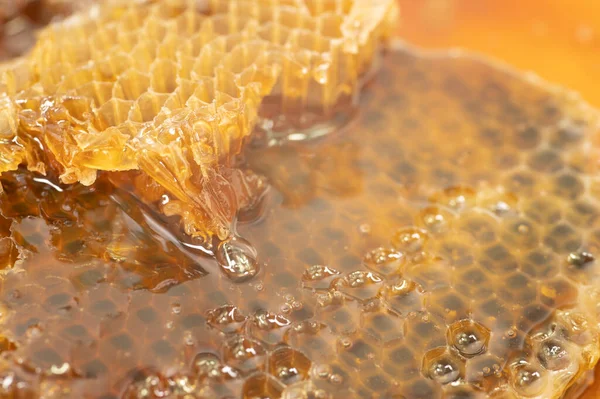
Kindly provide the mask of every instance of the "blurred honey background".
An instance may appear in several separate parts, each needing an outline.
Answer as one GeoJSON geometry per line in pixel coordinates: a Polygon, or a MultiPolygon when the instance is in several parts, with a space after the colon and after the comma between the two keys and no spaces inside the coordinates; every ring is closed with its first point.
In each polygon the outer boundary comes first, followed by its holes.
{"type": "Polygon", "coordinates": [[[462,47],[500,59],[520,69],[533,71],[547,80],[573,89],[581,93],[585,99],[600,108],[600,0],[398,0],[401,7],[401,19],[398,34],[410,43],[429,48],[462,47]]]}
{"type": "MultiPolygon", "coordinates": [[[[546,80],[577,91],[591,104],[600,108],[600,0],[398,0],[401,8],[401,18],[398,33],[403,40],[418,46],[433,49],[460,47],[493,57],[522,70],[534,72],[546,80]]],[[[582,399],[600,399],[600,367],[597,366],[595,383],[586,392],[582,399]]]]}

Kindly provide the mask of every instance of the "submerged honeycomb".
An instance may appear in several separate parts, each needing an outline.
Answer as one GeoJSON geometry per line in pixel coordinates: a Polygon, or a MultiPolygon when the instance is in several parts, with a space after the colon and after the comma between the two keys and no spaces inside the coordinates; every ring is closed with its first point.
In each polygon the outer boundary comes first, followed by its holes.
{"type": "Polygon", "coordinates": [[[257,272],[235,283],[222,272],[212,250],[179,241],[166,220],[103,175],[91,186],[60,184],[56,175],[43,176],[21,169],[3,174],[0,201],[1,264],[0,305],[0,397],[153,398],[529,398],[548,399],[577,394],[599,358],[600,240],[599,114],[573,96],[467,56],[454,55],[426,56],[401,47],[387,56],[380,74],[365,91],[356,120],[344,130],[319,142],[246,150],[244,169],[264,175],[270,187],[262,204],[239,214],[239,235],[248,240],[229,253],[231,272],[247,270],[247,253],[255,247],[257,272]]]}
{"type": "Polygon", "coordinates": [[[44,174],[51,170],[59,174],[62,182],[91,184],[97,179],[97,171],[141,171],[125,178],[139,197],[150,199],[167,214],[182,217],[186,233],[206,238],[213,233],[222,239],[230,235],[232,222],[237,211],[250,205],[260,188],[253,176],[248,183],[243,173],[232,169],[235,157],[257,121],[259,108],[264,99],[268,104],[269,115],[278,116],[262,123],[278,126],[295,115],[305,115],[302,124],[315,123],[309,116],[326,118],[333,114],[337,105],[352,102],[359,88],[359,78],[368,71],[393,18],[395,2],[391,0],[358,1],[348,0],[213,0],[205,2],[174,0],[136,2],[110,0],[43,30],[31,54],[0,67],[0,172],[14,170],[24,163],[29,170],[44,174]],[[166,196],[168,201],[157,201],[166,196]]]}

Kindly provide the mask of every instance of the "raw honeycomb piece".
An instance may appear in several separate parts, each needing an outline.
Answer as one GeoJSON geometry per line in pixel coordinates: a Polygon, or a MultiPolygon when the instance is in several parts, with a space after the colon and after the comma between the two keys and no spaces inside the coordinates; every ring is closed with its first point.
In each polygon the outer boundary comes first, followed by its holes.
{"type": "MultiPolygon", "coordinates": [[[[270,0],[212,0],[205,3],[183,0],[132,2],[115,0],[105,2],[42,31],[32,53],[0,68],[0,172],[14,170],[21,164],[42,174],[54,169],[64,183],[93,184],[99,171],[140,171],[150,179],[132,188],[140,194],[158,184],[169,199],[164,213],[182,217],[186,233],[206,238],[214,233],[222,240],[231,234],[231,225],[237,211],[249,204],[251,195],[238,194],[238,186],[250,187],[255,184],[238,182],[245,175],[233,169],[234,159],[256,124],[261,103],[267,99],[271,115],[281,122],[287,116],[309,116],[309,111],[327,118],[342,101],[352,102],[358,93],[360,79],[368,70],[390,28],[395,4],[392,0],[363,1],[341,0],[298,1],[270,0]]],[[[143,179],[130,178],[139,184],[143,179]]]]}

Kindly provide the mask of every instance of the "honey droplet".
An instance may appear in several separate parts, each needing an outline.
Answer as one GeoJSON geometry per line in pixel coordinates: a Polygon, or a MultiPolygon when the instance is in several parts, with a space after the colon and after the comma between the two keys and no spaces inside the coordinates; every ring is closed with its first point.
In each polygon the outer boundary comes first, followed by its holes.
{"type": "Polygon", "coordinates": [[[568,368],[572,360],[570,357],[569,353],[563,344],[557,340],[553,339],[548,339],[541,344],[537,356],[540,363],[546,369],[554,371],[562,370],[568,368]]]}
{"type": "Polygon", "coordinates": [[[375,273],[366,271],[354,271],[349,273],[345,276],[332,282],[331,288],[356,299],[363,301],[376,296],[380,286],[383,282],[383,278],[379,275],[375,273]]]}
{"type": "Polygon", "coordinates": [[[238,237],[234,237],[226,241],[221,242],[218,246],[216,254],[216,258],[222,271],[224,272],[225,276],[235,283],[242,283],[250,280],[259,273],[259,265],[257,261],[257,254],[255,248],[244,239],[238,237]]]}
{"type": "Polygon", "coordinates": [[[441,384],[447,384],[458,380],[463,372],[464,366],[461,361],[461,360],[452,355],[443,348],[437,348],[431,350],[425,354],[423,361],[423,373],[428,377],[436,381],[441,384]]]}
{"type": "Polygon", "coordinates": [[[404,256],[399,252],[389,249],[379,247],[367,253],[363,259],[363,261],[366,267],[376,272],[387,275],[400,271],[405,262],[404,256]]]}
{"type": "Polygon", "coordinates": [[[446,231],[449,223],[449,219],[454,216],[448,211],[436,206],[431,206],[422,210],[420,216],[421,223],[426,230],[434,234],[442,233],[446,231]]]}
{"type": "Polygon", "coordinates": [[[423,249],[428,239],[427,232],[424,230],[412,227],[409,227],[398,230],[395,234],[392,239],[392,244],[394,248],[405,253],[415,253],[423,249]]]}
{"type": "Polygon", "coordinates": [[[288,326],[291,322],[286,318],[280,315],[273,313],[261,310],[256,312],[253,317],[253,324],[257,327],[262,330],[270,330],[277,329],[288,326]]]}
{"type": "Polygon", "coordinates": [[[284,347],[277,349],[270,354],[268,361],[270,373],[286,384],[294,383],[308,378],[309,371],[311,366],[311,362],[305,355],[300,352],[288,347],[284,347]]]}
{"type": "Polygon", "coordinates": [[[359,288],[369,284],[373,284],[382,282],[382,278],[373,273],[360,271],[357,271],[349,273],[344,280],[350,288],[359,288]]]}
{"type": "Polygon", "coordinates": [[[230,305],[225,305],[211,310],[207,311],[207,320],[208,324],[226,333],[235,331],[239,329],[241,324],[247,319],[236,306],[230,305]]]}
{"type": "Polygon", "coordinates": [[[323,280],[324,279],[335,276],[341,274],[336,270],[327,266],[319,265],[313,265],[308,268],[303,274],[302,279],[307,282],[323,280]]]}
{"type": "Polygon", "coordinates": [[[547,376],[545,371],[535,366],[524,364],[520,364],[514,368],[511,378],[511,384],[517,393],[526,397],[533,397],[541,394],[545,387],[547,382],[547,376]]]}
{"type": "Polygon", "coordinates": [[[489,341],[490,335],[490,330],[478,323],[471,320],[462,320],[452,324],[448,329],[448,342],[452,345],[465,357],[472,357],[480,354],[484,352],[489,341]]]}

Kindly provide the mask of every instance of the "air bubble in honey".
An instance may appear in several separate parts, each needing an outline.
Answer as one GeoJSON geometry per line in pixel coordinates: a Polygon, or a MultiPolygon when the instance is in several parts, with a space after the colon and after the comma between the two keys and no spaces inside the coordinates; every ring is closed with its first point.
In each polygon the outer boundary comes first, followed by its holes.
{"type": "Polygon", "coordinates": [[[437,194],[432,197],[432,201],[458,211],[463,210],[475,204],[475,191],[469,187],[455,186],[457,187],[450,187],[437,194]]]}
{"type": "Polygon", "coordinates": [[[414,282],[400,277],[399,279],[393,280],[382,287],[379,294],[385,301],[392,310],[400,314],[405,315],[409,314],[413,312],[422,310],[423,306],[423,300],[421,292],[419,292],[419,286],[414,282]]]}

